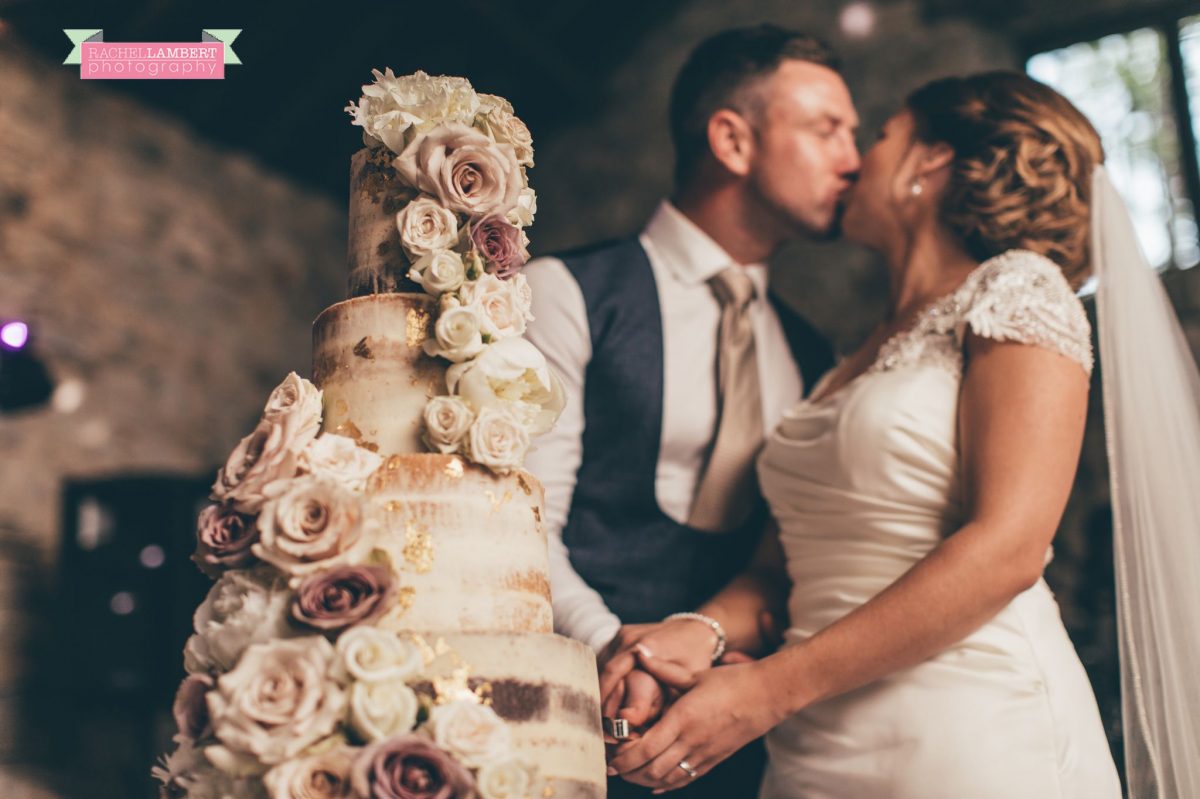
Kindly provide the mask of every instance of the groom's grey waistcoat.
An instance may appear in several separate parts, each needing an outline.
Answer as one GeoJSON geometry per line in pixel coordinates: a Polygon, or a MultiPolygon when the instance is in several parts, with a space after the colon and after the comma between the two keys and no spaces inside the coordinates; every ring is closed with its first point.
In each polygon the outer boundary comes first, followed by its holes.
{"type": "MultiPolygon", "coordinates": [[[[674,521],[658,507],[655,488],[663,415],[663,333],[656,281],[644,249],[635,237],[559,255],[582,289],[588,317],[593,352],[584,377],[582,459],[563,537],[574,568],[602,597],[623,623],[653,622],[673,612],[691,610],[715,593],[744,568],[757,544],[766,513],[762,502],[742,529],[724,534],[702,533],[674,521]]],[[[830,346],[803,318],[771,296],[790,347],[808,387],[833,363],[830,346]]]]}

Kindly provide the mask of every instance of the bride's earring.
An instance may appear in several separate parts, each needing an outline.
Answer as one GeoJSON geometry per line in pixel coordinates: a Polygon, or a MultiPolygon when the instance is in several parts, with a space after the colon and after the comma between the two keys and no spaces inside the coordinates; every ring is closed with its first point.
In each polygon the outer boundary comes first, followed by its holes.
{"type": "Polygon", "coordinates": [[[923,183],[918,179],[914,180],[910,187],[910,191],[913,196],[918,196],[922,194],[923,190],[923,183]]]}

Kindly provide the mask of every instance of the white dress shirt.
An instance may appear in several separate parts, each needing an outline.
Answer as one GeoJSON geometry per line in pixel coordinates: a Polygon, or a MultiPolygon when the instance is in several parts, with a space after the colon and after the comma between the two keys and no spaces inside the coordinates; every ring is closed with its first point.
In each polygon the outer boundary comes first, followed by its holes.
{"type": "MultiPolygon", "coordinates": [[[[657,287],[663,327],[663,417],[654,491],[661,510],[675,522],[686,523],[716,429],[718,413],[716,366],[720,305],[706,281],[735,262],[723,248],[670,203],[663,200],[639,238],[648,256],[657,287]]],[[[536,439],[524,465],[545,485],[545,521],[549,541],[551,590],[556,631],[600,649],[615,635],[622,623],[573,569],[561,535],[568,516],[582,454],[584,380],[592,352],[589,324],[582,290],[562,261],[554,258],[538,258],[523,270],[532,289],[534,321],[529,326],[525,336],[543,352],[564,383],[568,402],[554,430],[536,439]]],[[[763,403],[764,437],[773,430],[784,412],[802,397],[802,382],[778,318],[767,297],[767,271],[764,264],[744,265],[757,290],[751,309],[763,403]]]]}

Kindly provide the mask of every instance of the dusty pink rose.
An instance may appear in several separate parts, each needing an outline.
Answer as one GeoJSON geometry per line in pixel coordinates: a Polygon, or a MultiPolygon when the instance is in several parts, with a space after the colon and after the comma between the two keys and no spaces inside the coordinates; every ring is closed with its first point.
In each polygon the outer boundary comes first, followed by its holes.
{"type": "Polygon", "coordinates": [[[195,740],[203,738],[213,734],[205,695],[215,686],[211,676],[207,674],[192,674],[185,678],[178,689],[173,706],[173,715],[180,733],[190,739],[195,740]]]}
{"type": "Polygon", "coordinates": [[[358,796],[368,799],[466,799],[474,795],[474,781],[469,772],[446,753],[422,737],[407,734],[384,740],[366,747],[355,762],[352,772],[352,784],[358,796]]]}
{"type": "Polygon", "coordinates": [[[504,215],[517,205],[524,184],[520,166],[511,144],[493,142],[487,135],[460,123],[445,123],[414,139],[394,161],[395,167],[405,182],[437,198],[441,204],[452,211],[480,217],[496,214],[504,215]]]}
{"type": "Polygon", "coordinates": [[[302,624],[325,631],[342,629],[376,617],[387,609],[395,592],[396,582],[390,570],[383,566],[345,566],[310,575],[299,586],[291,608],[292,617],[302,624]]]}
{"type": "Polygon", "coordinates": [[[197,528],[197,549],[193,556],[194,562],[209,576],[216,578],[226,569],[247,566],[255,560],[250,548],[259,538],[254,515],[239,512],[229,505],[209,505],[200,513],[197,528]]]}
{"type": "Polygon", "coordinates": [[[487,264],[486,271],[495,275],[501,279],[507,279],[516,274],[529,258],[522,231],[497,214],[487,217],[471,226],[470,233],[472,242],[487,264]]]}

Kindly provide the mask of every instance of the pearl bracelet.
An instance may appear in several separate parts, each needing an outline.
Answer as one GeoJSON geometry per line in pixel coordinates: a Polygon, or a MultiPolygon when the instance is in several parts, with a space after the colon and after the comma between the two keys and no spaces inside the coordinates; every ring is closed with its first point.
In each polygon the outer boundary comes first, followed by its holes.
{"type": "Polygon", "coordinates": [[[721,624],[714,619],[703,614],[692,612],[681,612],[668,615],[663,621],[682,620],[690,620],[700,622],[710,627],[718,638],[711,657],[711,662],[717,662],[726,651],[726,634],[721,624]]]}

